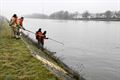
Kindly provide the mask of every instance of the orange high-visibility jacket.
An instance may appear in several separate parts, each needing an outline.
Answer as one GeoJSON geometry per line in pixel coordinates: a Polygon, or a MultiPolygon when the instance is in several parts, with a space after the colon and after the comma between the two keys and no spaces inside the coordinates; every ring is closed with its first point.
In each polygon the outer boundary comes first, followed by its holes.
{"type": "Polygon", "coordinates": [[[36,32],[36,39],[41,39],[43,35],[43,33],[41,32],[36,32]]]}
{"type": "Polygon", "coordinates": [[[10,26],[11,25],[14,27],[16,27],[17,22],[17,18],[13,17],[12,17],[10,22],[10,26]]]}
{"type": "Polygon", "coordinates": [[[18,26],[19,24],[22,28],[23,24],[23,19],[17,19],[16,22],[18,26]]]}
{"type": "Polygon", "coordinates": [[[23,19],[20,19],[20,26],[23,26],[23,19]]]}

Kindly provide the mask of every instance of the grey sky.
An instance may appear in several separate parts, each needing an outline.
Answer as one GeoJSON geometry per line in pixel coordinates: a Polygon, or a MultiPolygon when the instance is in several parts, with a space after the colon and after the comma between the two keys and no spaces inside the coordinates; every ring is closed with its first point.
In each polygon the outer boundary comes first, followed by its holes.
{"type": "Polygon", "coordinates": [[[103,12],[107,10],[113,10],[111,11],[120,10],[120,0],[0,0],[0,6],[1,10],[0,10],[2,15],[6,16],[10,16],[15,13],[17,13],[19,15],[25,14],[40,13],[50,14],[50,13],[61,10],[67,10],[71,12],[77,11],[81,13],[82,13],[86,10],[89,10],[87,11],[95,13],[98,12],[103,12]]]}

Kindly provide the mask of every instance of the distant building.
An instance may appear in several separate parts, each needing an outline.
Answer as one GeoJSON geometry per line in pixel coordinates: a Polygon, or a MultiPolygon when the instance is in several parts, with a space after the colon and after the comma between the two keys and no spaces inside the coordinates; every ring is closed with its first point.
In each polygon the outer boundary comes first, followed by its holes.
{"type": "Polygon", "coordinates": [[[96,18],[96,14],[90,14],[89,18],[96,18]]]}
{"type": "Polygon", "coordinates": [[[82,15],[83,14],[78,14],[73,17],[75,19],[83,18],[82,15]]]}

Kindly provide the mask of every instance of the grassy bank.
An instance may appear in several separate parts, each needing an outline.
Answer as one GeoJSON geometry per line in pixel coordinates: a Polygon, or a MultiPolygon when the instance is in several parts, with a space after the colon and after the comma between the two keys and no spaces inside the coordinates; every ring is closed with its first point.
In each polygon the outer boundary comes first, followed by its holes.
{"type": "Polygon", "coordinates": [[[39,61],[33,57],[30,53],[30,52],[26,46],[21,39],[16,39],[11,37],[11,32],[10,28],[7,23],[7,22],[3,21],[5,22],[0,23],[2,24],[0,27],[0,80],[58,80],[55,75],[54,75],[43,66],[42,62],[39,61]]]}

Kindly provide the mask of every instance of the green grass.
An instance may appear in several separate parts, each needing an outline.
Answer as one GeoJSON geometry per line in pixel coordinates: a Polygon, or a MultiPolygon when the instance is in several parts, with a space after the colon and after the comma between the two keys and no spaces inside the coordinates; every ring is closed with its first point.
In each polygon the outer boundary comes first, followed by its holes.
{"type": "Polygon", "coordinates": [[[43,66],[42,62],[36,59],[31,55],[29,50],[26,46],[21,39],[16,39],[11,37],[11,32],[10,28],[6,22],[5,21],[2,25],[2,26],[0,30],[0,80],[58,80],[58,78],[49,71],[43,66]]]}

